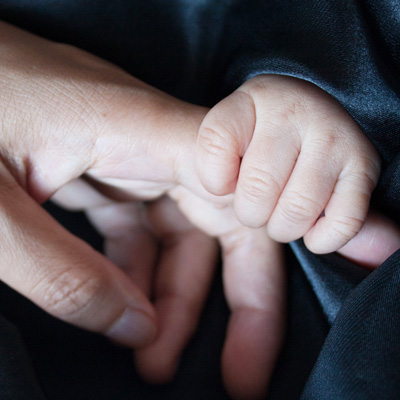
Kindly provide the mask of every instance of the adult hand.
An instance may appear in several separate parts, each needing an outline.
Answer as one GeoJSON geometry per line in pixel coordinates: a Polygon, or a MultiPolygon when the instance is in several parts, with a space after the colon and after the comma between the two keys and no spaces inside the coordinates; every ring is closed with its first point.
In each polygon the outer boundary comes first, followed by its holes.
{"type": "Polygon", "coordinates": [[[27,297],[52,315],[81,327],[106,334],[115,341],[134,347],[140,347],[154,340],[157,333],[156,314],[152,305],[142,291],[112,262],[69,233],[48,215],[39,205],[65,184],[86,173],[95,175],[99,171],[98,183],[105,185],[114,179],[118,180],[113,187],[115,197],[124,195],[117,186],[128,187],[131,197],[156,198],[174,184],[174,164],[186,150],[180,139],[188,130],[195,135],[204,113],[201,108],[186,105],[142,83],[115,66],[76,48],[47,41],[4,23],[0,23],[0,173],[1,242],[0,279],[27,297]]]}
{"type": "Polygon", "coordinates": [[[216,237],[221,245],[223,254],[223,278],[226,298],[232,311],[222,357],[222,371],[226,387],[234,398],[252,399],[264,397],[284,336],[285,300],[284,267],[281,245],[269,239],[265,229],[250,229],[241,225],[236,218],[232,204],[215,204],[196,195],[181,186],[171,189],[170,195],[177,203],[166,197],[146,205],[130,202],[115,202],[96,191],[93,187],[83,180],[76,180],[63,187],[53,198],[59,205],[72,210],[84,210],[94,225],[105,238],[105,251],[107,256],[123,269],[148,297],[153,299],[159,323],[159,336],[152,344],[135,352],[137,369],[148,382],[165,383],[173,378],[180,355],[196,328],[210,285],[216,263],[217,246],[209,237],[216,237]],[[177,206],[192,221],[191,225],[179,211],[177,206]],[[207,234],[202,234],[194,225],[207,234]]]}
{"type": "MultiPolygon", "coordinates": [[[[165,197],[146,206],[130,203],[113,202],[94,191],[93,187],[81,181],[74,181],[56,194],[56,200],[68,208],[85,209],[92,222],[105,237],[105,253],[118,265],[122,267],[144,292],[153,298],[160,324],[160,333],[154,343],[135,352],[136,364],[140,373],[147,381],[160,383],[172,380],[181,353],[195,329],[208,291],[216,254],[214,247],[206,245],[209,238],[201,235],[193,226],[197,226],[209,235],[217,237],[222,247],[224,282],[227,299],[232,311],[222,359],[222,372],[226,387],[234,399],[244,399],[265,398],[270,377],[283,340],[285,311],[284,267],[280,245],[270,240],[263,229],[248,229],[238,223],[231,204],[224,207],[210,203],[181,187],[173,189],[170,194],[193,225],[189,224],[179,212],[173,202],[165,197]],[[156,253],[159,247],[161,254],[156,253]]],[[[338,253],[368,268],[375,268],[400,247],[400,230],[389,220],[381,215],[372,213],[368,218],[361,232],[338,253]]]]}
{"type": "MultiPolygon", "coordinates": [[[[238,222],[232,200],[225,208],[200,198],[184,188],[178,186],[169,193],[176,201],[184,215],[196,226],[209,235],[217,237],[222,249],[224,286],[226,299],[232,312],[230,319],[222,357],[222,373],[226,388],[234,399],[262,399],[266,396],[270,379],[284,338],[285,304],[286,295],[283,252],[283,246],[270,239],[265,229],[248,229],[238,222]]],[[[375,269],[400,247],[400,228],[382,214],[370,212],[362,229],[348,244],[338,251],[339,254],[368,269],[375,269]]],[[[139,367],[146,368],[151,371],[157,370],[157,357],[160,353],[156,342],[139,352],[145,356],[139,359],[139,367]]]]}
{"type": "Polygon", "coordinates": [[[241,229],[225,200],[210,196],[203,190],[194,172],[194,152],[197,132],[206,110],[174,99],[133,78],[113,65],[72,47],[50,42],[1,22],[0,27],[0,103],[1,117],[0,146],[2,230],[0,276],[3,281],[55,316],[78,326],[107,335],[116,341],[135,348],[149,344],[156,335],[156,320],[159,319],[159,336],[154,345],[137,354],[138,369],[151,381],[164,381],[172,376],[168,366],[173,365],[195,326],[209,283],[216,254],[215,243],[195,230],[179,216],[171,218],[176,209],[166,200],[147,209],[146,224],[138,222],[134,231],[137,206],[112,201],[153,200],[170,190],[183,208],[205,207],[198,214],[214,218],[203,228],[220,238],[224,251],[227,299],[234,310],[229,329],[224,354],[224,368],[227,384],[235,392],[237,374],[236,357],[240,356],[246,364],[247,373],[239,377],[239,386],[250,389],[255,378],[257,391],[269,374],[281,340],[282,273],[280,254],[262,231],[241,229]],[[67,205],[74,208],[74,202],[86,200],[89,217],[106,236],[107,252],[115,263],[104,257],[61,227],[38,205],[58,192],[54,198],[61,202],[71,193],[67,205]],[[154,261],[154,240],[148,235],[149,231],[165,244],[156,278],[156,312],[147,298],[154,261]],[[252,255],[251,274],[242,273],[242,266],[252,255]],[[165,358],[165,364],[156,370],[155,352],[165,358]],[[193,196],[193,203],[184,200],[185,192],[193,196]],[[271,354],[258,351],[259,347],[272,349],[271,354]],[[172,191],[178,182],[191,190],[182,188],[172,191]],[[255,340],[248,341],[249,331],[255,340]],[[186,284],[194,279],[196,286],[186,284]],[[192,266],[187,268],[189,255],[192,266]],[[182,331],[175,336],[177,326],[182,331]],[[203,257],[192,258],[197,253],[203,257]]]}

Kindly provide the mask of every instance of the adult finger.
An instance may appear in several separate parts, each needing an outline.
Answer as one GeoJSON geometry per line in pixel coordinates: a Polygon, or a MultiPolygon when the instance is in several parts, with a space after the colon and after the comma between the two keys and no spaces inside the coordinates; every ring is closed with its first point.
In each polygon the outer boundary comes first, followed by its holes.
{"type": "Polygon", "coordinates": [[[106,335],[115,341],[128,346],[137,347],[147,344],[153,340],[156,334],[155,315],[152,306],[128,277],[113,264],[86,244],[68,232],[55,221],[35,202],[23,190],[13,179],[6,170],[2,170],[0,198],[2,240],[0,246],[2,256],[0,260],[0,277],[7,284],[56,317],[83,328],[106,335]]]}
{"type": "Polygon", "coordinates": [[[229,392],[236,398],[262,398],[267,390],[268,382],[280,349],[284,327],[284,301],[285,297],[284,282],[284,265],[280,245],[270,239],[264,228],[254,229],[243,227],[236,218],[232,207],[218,207],[179,188],[171,194],[178,203],[180,208],[194,225],[219,238],[223,251],[224,286],[228,302],[233,312],[230,321],[222,359],[224,381],[229,392]]]}
{"type": "Polygon", "coordinates": [[[241,228],[239,230],[222,238],[224,269],[224,286],[228,303],[232,311],[222,358],[223,377],[227,389],[234,399],[258,399],[265,398],[270,378],[281,347],[284,335],[285,306],[285,286],[283,258],[281,245],[269,239],[264,229],[252,230],[241,228]]]}
{"type": "Polygon", "coordinates": [[[375,269],[385,261],[391,255],[400,248],[400,228],[394,222],[383,215],[375,212],[370,212],[365,223],[359,233],[343,247],[337,251],[341,255],[349,259],[358,264],[370,269],[375,269]]]}
{"type": "Polygon", "coordinates": [[[137,369],[147,381],[160,383],[169,381],[173,378],[181,352],[194,332],[208,291],[216,260],[217,250],[215,241],[194,229],[179,212],[171,200],[163,199],[141,207],[137,204],[112,202],[85,181],[75,181],[64,187],[54,196],[60,205],[64,204],[71,208],[85,210],[90,220],[101,234],[105,237],[105,249],[108,256],[131,277],[144,293],[155,302],[159,331],[159,335],[154,343],[135,354],[137,369]],[[153,270],[158,259],[157,271],[153,270]]]}
{"type": "Polygon", "coordinates": [[[75,211],[83,211],[90,208],[107,206],[116,202],[98,191],[82,178],[77,178],[64,185],[53,194],[50,200],[66,210],[75,211]]]}
{"type": "Polygon", "coordinates": [[[215,241],[192,227],[182,215],[171,200],[165,198],[148,207],[148,217],[151,228],[161,241],[162,249],[156,271],[154,282],[153,299],[159,323],[159,334],[156,340],[150,345],[135,352],[135,359],[138,372],[148,381],[158,383],[165,383],[172,379],[176,370],[181,353],[196,329],[198,322],[211,282],[217,259],[218,249],[215,241]]]}
{"type": "Polygon", "coordinates": [[[152,282],[154,269],[158,256],[158,245],[157,241],[151,233],[147,229],[142,220],[143,205],[131,203],[116,203],[107,206],[90,209],[86,211],[88,218],[104,238],[104,251],[107,257],[126,273],[131,279],[149,299],[151,298],[152,282]]]}
{"type": "MultiPolygon", "coordinates": [[[[217,251],[215,242],[192,227],[178,211],[171,200],[162,199],[143,207],[130,203],[116,203],[89,209],[86,212],[90,220],[104,237],[106,254],[131,277],[136,284],[154,301],[159,325],[159,334],[154,343],[135,354],[137,367],[142,376],[150,382],[167,382],[173,378],[180,355],[195,330],[209,287],[216,260],[217,251]],[[154,267],[158,259],[158,264],[155,272],[154,267]]],[[[95,197],[86,195],[87,199],[95,197]]]]}
{"type": "Polygon", "coordinates": [[[147,228],[145,221],[145,207],[142,203],[114,201],[98,191],[83,179],[77,179],[64,186],[50,199],[65,209],[85,211],[89,220],[96,229],[104,238],[104,252],[109,259],[125,272],[140,290],[149,298],[151,297],[151,284],[154,268],[158,255],[158,244],[156,239],[147,228]]]}

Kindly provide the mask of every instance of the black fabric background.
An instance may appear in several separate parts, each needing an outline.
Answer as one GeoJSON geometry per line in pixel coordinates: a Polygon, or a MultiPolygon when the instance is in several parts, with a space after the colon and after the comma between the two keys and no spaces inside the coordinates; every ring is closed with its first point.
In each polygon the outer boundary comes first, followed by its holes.
{"type": "MultiPolygon", "coordinates": [[[[72,44],[108,59],[145,81],[182,99],[204,105],[212,105],[252,76],[263,73],[275,73],[293,76],[313,82],[336,98],[354,118],[378,150],[383,160],[382,177],[373,198],[373,206],[400,224],[400,70],[400,2],[393,0],[191,0],[119,0],[111,2],[104,0],[0,0],[0,18],[51,39],[72,44]]],[[[299,241],[286,248],[289,281],[288,326],[286,342],[272,381],[269,399],[333,399],[400,399],[400,251],[370,275],[336,255],[318,256],[309,253],[299,241]]],[[[130,351],[113,346],[104,339],[56,321],[3,285],[0,289],[0,399],[187,399],[227,399],[220,380],[219,359],[228,313],[221,291],[221,281],[217,279],[202,319],[201,327],[184,355],[176,380],[170,385],[156,387],[144,384],[133,370],[130,351]]],[[[82,215],[67,213],[47,205],[63,224],[97,248],[101,248],[101,240],[89,226],[82,215]]]]}

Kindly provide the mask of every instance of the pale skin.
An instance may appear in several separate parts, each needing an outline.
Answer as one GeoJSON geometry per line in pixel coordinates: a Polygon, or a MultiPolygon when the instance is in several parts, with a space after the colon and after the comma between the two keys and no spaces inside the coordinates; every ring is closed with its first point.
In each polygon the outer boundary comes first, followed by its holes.
{"type": "Polygon", "coordinates": [[[214,107],[207,115],[202,124],[198,140],[197,164],[199,176],[206,189],[217,196],[235,192],[234,207],[239,220],[246,226],[256,228],[265,226],[270,237],[280,242],[289,242],[303,237],[307,248],[316,253],[327,253],[336,251],[342,247],[359,232],[366,218],[371,194],[378,181],[380,170],[380,159],[374,148],[348,114],[334,99],[312,84],[291,77],[262,75],[251,79],[214,107]]]}
{"type": "MultiPolygon", "coordinates": [[[[279,352],[284,330],[284,269],[280,245],[267,234],[285,242],[288,238],[275,236],[269,215],[254,221],[243,213],[238,190],[233,194],[233,175],[221,170],[222,186],[210,187],[204,175],[199,174],[207,189],[201,184],[195,168],[196,140],[204,137],[204,127],[216,113],[225,118],[225,109],[210,111],[175,99],[139,81],[113,65],[78,49],[45,40],[4,23],[0,23],[0,173],[1,240],[0,279],[54,316],[83,328],[106,335],[117,342],[135,349],[135,364],[144,378],[153,382],[165,382],[172,379],[179,356],[195,329],[209,288],[218,254],[217,242],[222,247],[225,294],[232,311],[222,358],[222,369],[226,387],[234,398],[260,398],[266,392],[270,375],[279,352]],[[105,257],[58,225],[38,204],[50,198],[70,209],[83,209],[105,239],[105,257]]],[[[389,246],[369,266],[377,266],[400,245],[400,234],[390,221],[378,216],[368,220],[361,232],[347,244],[346,256],[366,265],[372,259],[365,250],[373,245],[380,249],[384,233],[390,237],[389,246]]],[[[312,225],[308,222],[296,235],[305,235],[306,243],[312,248],[312,225]]],[[[241,183],[242,171],[232,162],[241,183]]]]}

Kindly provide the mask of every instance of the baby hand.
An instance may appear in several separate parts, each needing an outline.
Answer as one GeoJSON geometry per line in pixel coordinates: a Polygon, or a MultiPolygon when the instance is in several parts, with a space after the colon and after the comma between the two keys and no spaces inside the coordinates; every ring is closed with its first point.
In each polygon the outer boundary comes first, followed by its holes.
{"type": "Polygon", "coordinates": [[[290,77],[270,75],[263,75],[251,79],[210,110],[203,122],[199,131],[197,154],[197,167],[200,179],[206,189],[213,194],[220,195],[235,193],[234,205],[237,216],[244,225],[256,228],[266,225],[270,237],[280,242],[288,242],[303,237],[307,248],[316,253],[326,253],[335,251],[342,247],[360,231],[367,214],[371,194],[377,183],[380,171],[380,160],[376,151],[357,125],[337,101],[313,84],[290,77]]]}

